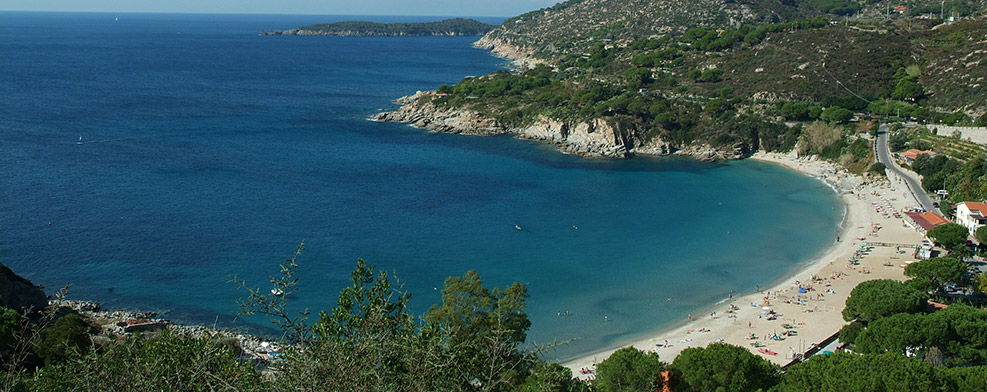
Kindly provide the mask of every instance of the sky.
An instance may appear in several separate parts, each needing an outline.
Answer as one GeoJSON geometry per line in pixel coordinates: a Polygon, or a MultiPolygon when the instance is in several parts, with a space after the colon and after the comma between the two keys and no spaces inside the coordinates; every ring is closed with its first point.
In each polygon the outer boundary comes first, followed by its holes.
{"type": "Polygon", "coordinates": [[[60,11],[83,12],[156,12],[179,13],[238,13],[293,14],[356,15],[405,15],[428,16],[489,16],[508,17],[550,6],[563,0],[1,0],[0,10],[13,11],[60,11]]]}

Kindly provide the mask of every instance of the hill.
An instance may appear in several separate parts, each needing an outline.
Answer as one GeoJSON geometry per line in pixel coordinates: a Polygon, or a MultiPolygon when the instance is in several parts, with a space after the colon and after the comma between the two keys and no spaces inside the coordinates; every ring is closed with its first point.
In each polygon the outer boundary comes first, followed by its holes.
{"type": "MultiPolygon", "coordinates": [[[[786,126],[781,122],[822,120],[839,124],[852,119],[854,110],[876,116],[951,124],[969,124],[987,111],[982,54],[987,52],[987,23],[982,12],[950,23],[898,14],[895,18],[864,16],[866,8],[852,18],[838,18],[818,11],[813,18],[749,25],[738,20],[783,19],[787,7],[772,6],[760,11],[745,3],[748,12],[722,13],[688,20],[690,25],[726,20],[732,25],[690,27],[674,23],[616,30],[605,38],[580,34],[618,21],[626,26],[638,26],[627,18],[610,19],[637,4],[642,15],[674,1],[585,0],[563,3],[532,17],[530,27],[525,16],[513,19],[478,41],[505,56],[521,60],[532,68],[520,74],[505,72],[474,78],[402,101],[405,105],[397,111],[376,117],[381,120],[406,122],[437,131],[476,134],[511,134],[558,143],[563,150],[590,155],[684,154],[703,159],[740,159],[760,149],[788,151],[798,142],[802,128],[786,126]],[[571,35],[551,16],[557,13],[598,26],[594,29],[572,23],[571,35]],[[602,7],[600,12],[578,11],[589,5],[602,7]],[[662,28],[666,34],[651,34],[662,28]]],[[[849,162],[860,171],[866,169],[867,152],[853,136],[827,152],[827,156],[849,162]]],[[[720,11],[738,6],[728,2],[720,11]]],[[[675,19],[674,12],[661,17],[675,19]]]]}
{"type": "Polygon", "coordinates": [[[455,18],[435,22],[415,23],[378,23],[363,21],[349,21],[326,24],[317,24],[281,31],[261,31],[259,35],[295,35],[318,36],[480,36],[492,30],[495,26],[479,22],[471,19],[455,18]]]}

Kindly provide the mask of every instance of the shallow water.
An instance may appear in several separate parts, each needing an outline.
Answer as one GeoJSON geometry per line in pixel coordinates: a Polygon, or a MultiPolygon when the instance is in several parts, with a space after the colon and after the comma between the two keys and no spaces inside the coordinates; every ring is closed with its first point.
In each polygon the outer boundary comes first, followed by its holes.
{"type": "Polygon", "coordinates": [[[231,274],[260,287],[303,238],[307,247],[300,258],[302,291],[292,302],[299,309],[329,309],[359,257],[397,275],[419,313],[438,300],[443,278],[477,269],[489,286],[523,282],[530,288],[531,341],[580,338],[554,353],[566,357],[612,345],[675,322],[724,298],[773,281],[831,245],[843,210],[834,192],[819,181],[761,162],[704,163],[683,159],[587,159],[558,153],[551,146],[505,137],[471,137],[430,133],[401,125],[370,122],[365,119],[400,96],[499,69],[504,62],[468,45],[476,38],[391,38],[259,37],[255,32],[351,18],[337,16],[70,14],[0,12],[0,161],[0,260],[35,282],[53,288],[71,281],[70,298],[99,300],[106,306],[160,311],[164,317],[191,322],[241,326],[263,332],[268,322],[255,317],[231,322],[238,293],[227,281],[231,274]]]}

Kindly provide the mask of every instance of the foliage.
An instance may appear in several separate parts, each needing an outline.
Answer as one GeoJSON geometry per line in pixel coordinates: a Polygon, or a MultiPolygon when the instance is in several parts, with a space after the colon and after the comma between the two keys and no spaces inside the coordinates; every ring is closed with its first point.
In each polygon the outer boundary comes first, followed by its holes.
{"type": "Polygon", "coordinates": [[[987,273],[981,273],[973,275],[973,281],[974,285],[973,286],[975,291],[980,294],[987,294],[987,273]]]}
{"type": "Polygon", "coordinates": [[[919,313],[914,314],[900,313],[873,321],[867,327],[855,340],[855,351],[863,354],[874,353],[893,352],[904,354],[910,350],[924,356],[934,347],[944,358],[944,364],[951,366],[967,366],[987,363],[987,333],[984,332],[987,327],[987,312],[962,304],[955,304],[931,314],[919,313]]]}
{"type": "Polygon", "coordinates": [[[920,84],[914,81],[906,79],[902,79],[896,84],[895,88],[891,94],[891,99],[902,100],[916,100],[924,96],[925,94],[924,90],[920,84]]]}
{"type": "Polygon", "coordinates": [[[152,391],[174,390],[195,391],[254,391],[269,390],[259,372],[255,370],[251,362],[239,362],[239,351],[233,351],[221,343],[219,338],[209,335],[194,337],[188,334],[165,331],[156,337],[146,338],[139,335],[131,337],[122,342],[108,345],[102,353],[93,352],[61,363],[44,367],[28,383],[31,391],[152,391]]]}
{"type": "Polygon", "coordinates": [[[922,184],[923,188],[931,192],[943,189],[948,190],[950,194],[950,199],[956,202],[972,200],[983,200],[987,198],[987,156],[983,155],[978,146],[971,157],[964,162],[941,153],[932,158],[926,155],[920,155],[912,165],[912,169],[923,176],[922,184]]]}
{"type": "Polygon", "coordinates": [[[571,370],[556,363],[539,363],[525,381],[524,383],[519,386],[518,392],[541,392],[545,391],[564,392],[584,392],[588,391],[587,385],[572,377],[572,372],[571,370]]]}
{"type": "Polygon", "coordinates": [[[960,247],[965,247],[967,238],[969,235],[969,230],[964,226],[954,223],[947,223],[935,227],[927,232],[927,236],[944,247],[951,252],[960,247]]]}
{"type": "Polygon", "coordinates": [[[925,294],[898,281],[883,279],[862,282],[855,287],[846,301],[846,306],[842,312],[845,321],[859,320],[863,322],[870,322],[897,313],[913,313],[922,309],[927,299],[925,294]]]}
{"type": "Polygon", "coordinates": [[[800,155],[815,154],[819,154],[825,149],[830,147],[842,139],[842,129],[838,127],[833,126],[820,122],[814,122],[805,128],[802,133],[800,149],[800,155]]]}
{"type": "Polygon", "coordinates": [[[987,386],[987,366],[977,366],[975,367],[937,368],[938,375],[944,386],[941,390],[960,392],[974,392],[983,391],[986,384],[987,386]]]}
{"type": "Polygon", "coordinates": [[[865,328],[865,324],[862,322],[856,320],[842,327],[839,332],[839,340],[844,343],[850,344],[854,344],[857,338],[860,334],[865,328]]]}
{"type": "Polygon", "coordinates": [[[628,392],[660,390],[664,382],[661,373],[667,365],[660,361],[657,353],[644,352],[632,347],[626,347],[616,351],[597,365],[597,375],[593,383],[594,389],[604,392],[628,392]]]}
{"type": "Polygon", "coordinates": [[[413,329],[412,317],[407,311],[407,304],[410,299],[410,294],[402,293],[392,288],[386,272],[378,271],[375,275],[375,267],[368,265],[363,259],[358,259],[355,269],[351,274],[352,285],[343,289],[339,295],[336,306],[330,313],[321,312],[318,320],[312,329],[316,341],[334,339],[346,341],[356,341],[364,336],[397,335],[413,329]]]}
{"type": "Polygon", "coordinates": [[[316,24],[299,28],[298,30],[311,31],[327,35],[354,35],[377,36],[415,36],[448,35],[473,36],[482,35],[496,27],[472,19],[454,18],[440,21],[419,23],[377,23],[365,21],[348,21],[325,24],[316,24]]]}
{"type": "Polygon", "coordinates": [[[57,320],[51,327],[42,331],[42,340],[36,349],[39,356],[44,359],[46,365],[54,364],[63,362],[75,355],[86,353],[92,345],[91,334],[98,332],[97,328],[88,320],[76,314],[69,314],[57,320]]]}
{"type": "Polygon", "coordinates": [[[525,353],[520,350],[520,346],[526,339],[527,330],[531,324],[523,310],[526,306],[527,290],[525,286],[516,282],[504,289],[496,288],[489,290],[484,287],[478,273],[471,270],[462,277],[447,277],[442,294],[442,305],[433,305],[424,317],[429,331],[440,331],[446,336],[443,340],[444,346],[456,364],[465,370],[463,381],[477,380],[488,389],[500,389],[519,384],[530,371],[531,362],[525,353]]]}
{"type": "Polygon", "coordinates": [[[717,82],[722,81],[722,77],[725,71],[718,69],[709,69],[702,71],[700,76],[696,80],[702,83],[717,82]]]}
{"type": "Polygon", "coordinates": [[[287,306],[287,300],[298,291],[298,280],[295,276],[297,269],[297,259],[304,248],[304,240],[296,248],[295,254],[280,265],[280,276],[269,278],[273,288],[269,290],[258,288],[248,288],[244,282],[231,277],[230,281],[234,283],[240,288],[248,290],[248,298],[236,300],[241,315],[263,314],[270,317],[271,322],[278,326],[285,334],[285,338],[291,342],[303,342],[308,340],[310,330],[306,323],[309,313],[308,309],[299,312],[297,316],[290,315],[287,306]]]}
{"type": "Polygon", "coordinates": [[[890,150],[894,152],[901,151],[905,150],[907,145],[911,139],[908,133],[899,131],[891,133],[888,139],[888,145],[890,150]]]}
{"type": "Polygon", "coordinates": [[[848,122],[853,116],[853,113],[849,110],[845,108],[838,106],[832,106],[825,109],[821,114],[820,119],[834,123],[841,124],[848,122]]]}
{"type": "Polygon", "coordinates": [[[418,342],[415,333],[414,319],[407,311],[407,301],[411,297],[392,288],[386,273],[382,271],[375,273],[374,267],[359,259],[351,277],[352,285],[343,289],[339,294],[336,307],[329,312],[321,312],[317,321],[312,327],[312,338],[304,350],[289,350],[284,354],[288,364],[283,368],[284,376],[278,380],[281,388],[287,390],[319,389],[400,390],[416,384],[418,375],[409,373],[409,362],[414,363],[420,354],[414,350],[418,342]]]}
{"type": "Polygon", "coordinates": [[[858,2],[850,0],[809,0],[808,3],[813,7],[821,11],[837,15],[850,15],[855,13],[861,9],[861,6],[858,2]]]}
{"type": "Polygon", "coordinates": [[[911,277],[917,277],[929,279],[934,287],[938,290],[943,284],[959,282],[962,277],[969,269],[968,265],[964,262],[955,258],[947,257],[942,257],[938,258],[932,258],[907,265],[904,271],[905,275],[911,277]]]}
{"type": "Polygon", "coordinates": [[[802,102],[785,102],[781,108],[781,115],[790,120],[804,121],[810,119],[809,112],[809,107],[808,103],[802,102]]]}
{"type": "Polygon", "coordinates": [[[980,226],[982,227],[978,227],[973,236],[977,239],[978,243],[982,244],[987,245],[987,226],[980,226]]]}
{"type": "Polygon", "coordinates": [[[894,353],[863,355],[840,353],[816,356],[805,362],[794,365],[788,368],[784,377],[776,390],[780,392],[802,392],[806,391],[827,392],[868,391],[897,391],[901,390],[928,391],[936,390],[942,384],[932,366],[924,361],[894,353]]]}
{"type": "Polygon", "coordinates": [[[703,348],[688,348],[682,351],[669,366],[673,379],[674,389],[678,391],[744,391],[767,390],[779,382],[779,368],[742,347],[721,343],[715,343],[703,348]]]}
{"type": "Polygon", "coordinates": [[[882,176],[886,176],[886,167],[883,163],[879,162],[874,162],[868,170],[868,172],[876,174],[882,176]]]}
{"type": "Polygon", "coordinates": [[[24,318],[17,311],[4,307],[0,306],[0,357],[5,356],[13,347],[17,343],[15,334],[21,325],[24,318]]]}

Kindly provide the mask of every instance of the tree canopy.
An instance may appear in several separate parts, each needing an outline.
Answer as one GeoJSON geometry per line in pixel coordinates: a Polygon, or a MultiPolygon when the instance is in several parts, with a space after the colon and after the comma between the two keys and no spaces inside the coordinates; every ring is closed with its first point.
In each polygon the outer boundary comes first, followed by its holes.
{"type": "Polygon", "coordinates": [[[912,313],[920,310],[925,306],[927,295],[898,281],[883,279],[862,282],[852,290],[850,295],[846,301],[846,306],[842,312],[843,318],[847,321],[857,320],[868,322],[897,313],[912,313]]]}
{"type": "Polygon", "coordinates": [[[610,357],[598,364],[596,378],[593,383],[594,387],[601,391],[608,392],[628,392],[660,390],[664,382],[660,374],[665,369],[666,365],[660,361],[657,353],[644,352],[632,347],[625,347],[614,352],[610,357]]]}
{"type": "Polygon", "coordinates": [[[814,357],[808,361],[794,365],[787,369],[786,374],[777,388],[779,392],[803,392],[807,391],[826,392],[871,391],[930,391],[938,389],[939,384],[934,369],[927,363],[919,359],[911,358],[895,353],[864,355],[841,353],[835,353],[814,357]]]}
{"type": "Polygon", "coordinates": [[[775,385],[779,379],[779,368],[767,361],[753,354],[747,348],[721,343],[715,343],[705,347],[687,348],[681,352],[669,366],[675,390],[685,392],[720,391],[724,392],[766,390],[775,385]]]}
{"type": "Polygon", "coordinates": [[[941,257],[939,258],[933,258],[910,264],[904,270],[905,275],[911,277],[924,278],[930,280],[933,287],[937,290],[944,284],[959,282],[963,275],[969,268],[966,263],[958,259],[950,257],[941,257]]]}
{"type": "Polygon", "coordinates": [[[934,227],[928,231],[927,236],[935,241],[951,252],[960,247],[965,246],[967,238],[970,234],[967,228],[961,225],[954,223],[948,223],[934,227]]]}
{"type": "Polygon", "coordinates": [[[975,233],[975,237],[980,244],[983,245],[987,246],[987,226],[982,226],[977,229],[975,233]]]}

